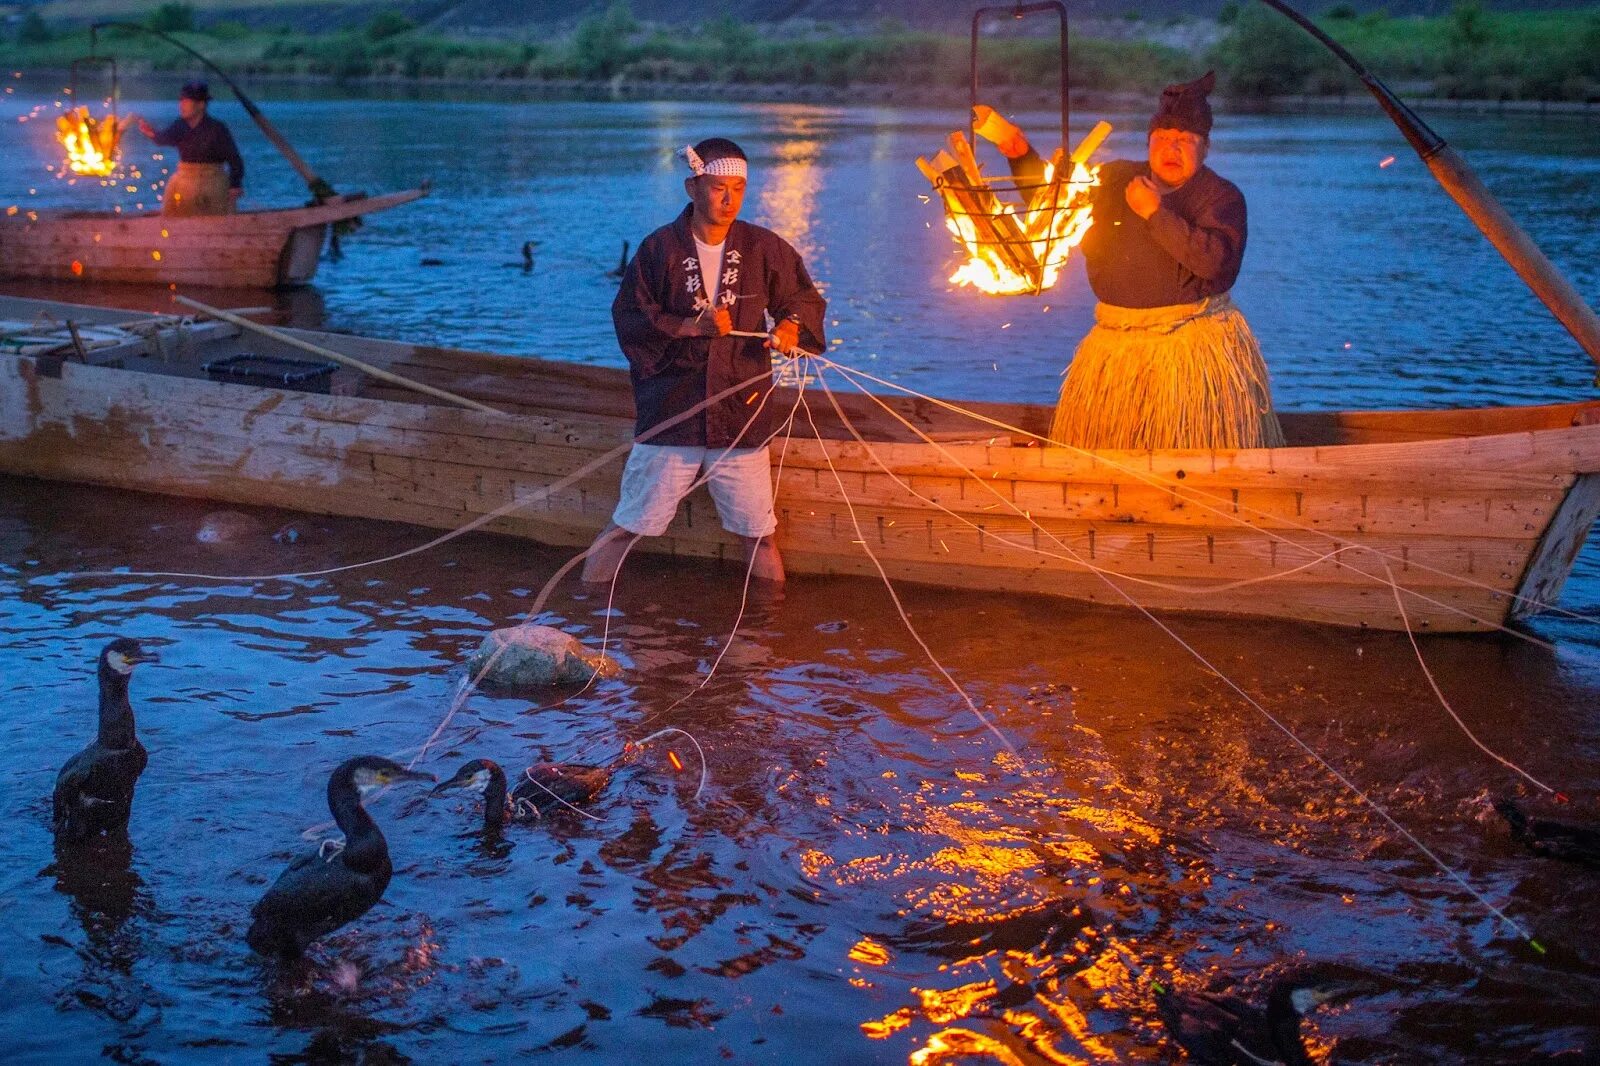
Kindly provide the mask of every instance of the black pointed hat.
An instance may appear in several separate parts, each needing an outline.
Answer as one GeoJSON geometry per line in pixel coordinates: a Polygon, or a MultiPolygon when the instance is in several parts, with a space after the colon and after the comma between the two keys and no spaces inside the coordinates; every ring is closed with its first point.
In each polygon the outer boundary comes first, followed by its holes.
{"type": "Polygon", "coordinates": [[[1216,80],[1214,70],[1191,82],[1169,85],[1164,89],[1156,111],[1149,124],[1150,132],[1162,128],[1176,128],[1208,138],[1213,124],[1213,114],[1206,96],[1214,89],[1216,80]]]}

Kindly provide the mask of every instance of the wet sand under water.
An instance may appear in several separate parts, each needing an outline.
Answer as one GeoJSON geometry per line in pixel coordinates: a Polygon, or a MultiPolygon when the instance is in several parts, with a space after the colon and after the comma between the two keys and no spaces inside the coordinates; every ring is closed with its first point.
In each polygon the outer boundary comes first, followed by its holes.
{"type": "MultiPolygon", "coordinates": [[[[397,868],[384,904],[326,941],[300,969],[263,966],[242,943],[249,907],[325,812],[326,772],[355,753],[413,754],[445,714],[469,653],[490,628],[514,623],[566,555],[500,537],[474,536],[387,566],[286,583],[71,579],[71,572],[112,567],[258,574],[357,562],[424,541],[430,534],[396,525],[255,511],[221,544],[194,543],[212,504],[0,478],[1,674],[4,695],[0,920],[0,1043],[12,1063],[111,1057],[123,1062],[504,1061],[520,1055],[621,1061],[648,1047],[659,1062],[1048,1062],[1168,1060],[1147,979],[1130,974],[1117,947],[1176,985],[1255,987],[1265,967],[1327,958],[1370,968],[1374,991],[1318,1012],[1306,1031],[1345,1062],[1526,1062],[1600,1055],[1600,924],[1591,903],[1600,875],[1520,852],[1482,801],[1519,783],[1469,744],[1430,693],[1405,636],[1197,618],[1168,623],[1533,934],[1548,953],[1533,951],[1151,623],[1133,614],[1051,601],[901,587],[911,618],[936,655],[1017,749],[1010,755],[936,673],[873,581],[796,577],[780,601],[752,606],[718,671],[697,691],[739,613],[739,569],[638,560],[626,570],[609,617],[611,645],[627,672],[561,702],[474,695],[420,767],[445,777],[469,757],[606,761],[628,741],[673,725],[704,746],[710,781],[698,803],[693,745],[664,737],[622,768],[587,820],[568,814],[481,841],[476,803],[399,787],[372,802],[397,868]],[[94,655],[113,633],[148,639],[163,659],[135,675],[132,696],[149,756],[126,850],[56,859],[48,827],[55,769],[94,734],[94,655]]],[[[1507,637],[1427,638],[1423,650],[1447,697],[1482,738],[1595,813],[1600,652],[1591,633],[1549,649],[1507,637]]],[[[566,586],[539,619],[599,643],[607,603],[566,586]]]]}

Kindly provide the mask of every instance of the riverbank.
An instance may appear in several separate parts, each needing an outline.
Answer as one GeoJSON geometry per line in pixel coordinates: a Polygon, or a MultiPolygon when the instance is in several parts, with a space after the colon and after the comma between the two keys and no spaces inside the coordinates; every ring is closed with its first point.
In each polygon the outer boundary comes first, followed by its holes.
{"type": "MultiPolygon", "coordinates": [[[[858,35],[813,29],[797,34],[718,18],[689,31],[645,27],[618,6],[560,37],[454,36],[425,32],[394,12],[379,14],[363,27],[322,34],[255,30],[224,21],[177,35],[225,69],[245,77],[313,77],[346,83],[487,84],[543,85],[556,95],[628,98],[691,96],[710,83],[733,99],[752,99],[944,104],[968,92],[968,39],[962,35],[889,28],[858,35]]],[[[1386,80],[1406,82],[1413,95],[1451,99],[1600,103],[1600,10],[1492,13],[1469,1],[1442,18],[1395,18],[1334,7],[1319,22],[1386,80]]],[[[1075,91],[1147,95],[1207,64],[1218,69],[1223,92],[1250,99],[1359,96],[1361,87],[1335,59],[1297,28],[1265,8],[1229,6],[1220,20],[1133,20],[1126,34],[1074,35],[1067,80],[1075,91]]],[[[1054,37],[986,38],[980,50],[979,83],[1005,107],[1057,93],[1060,60],[1054,37]]],[[[19,29],[11,57],[14,69],[61,68],[90,50],[87,30],[55,30],[36,17],[19,29]]],[[[193,60],[154,37],[107,31],[100,38],[100,54],[116,54],[128,71],[179,72],[193,70],[193,60]]]]}

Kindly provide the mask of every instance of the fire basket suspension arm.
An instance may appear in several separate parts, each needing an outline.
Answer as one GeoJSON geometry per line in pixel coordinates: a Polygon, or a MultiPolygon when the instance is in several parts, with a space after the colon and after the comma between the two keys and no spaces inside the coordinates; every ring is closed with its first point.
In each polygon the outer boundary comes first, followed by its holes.
{"type": "Polygon", "coordinates": [[[1401,132],[1443,188],[1600,368],[1600,320],[1575,288],[1481,182],[1469,165],[1450,145],[1347,50],[1305,16],[1281,0],[1262,0],[1266,5],[1284,15],[1328,49],[1357,76],[1401,132]]]}
{"type": "Polygon", "coordinates": [[[266,137],[300,175],[318,203],[339,195],[326,180],[317,175],[268,120],[252,100],[223,70],[192,47],[162,31],[131,23],[109,21],[91,24],[91,54],[96,51],[98,31],[104,28],[114,28],[142,33],[158,38],[192,56],[226,84],[266,137]]]}

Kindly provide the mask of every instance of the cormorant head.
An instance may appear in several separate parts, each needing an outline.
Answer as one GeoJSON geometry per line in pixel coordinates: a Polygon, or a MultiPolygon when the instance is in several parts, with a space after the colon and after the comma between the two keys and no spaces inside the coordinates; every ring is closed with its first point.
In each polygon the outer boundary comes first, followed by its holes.
{"type": "Polygon", "coordinates": [[[480,795],[484,794],[497,774],[504,780],[504,773],[497,763],[487,759],[475,759],[462,766],[453,777],[437,785],[432,791],[439,793],[454,789],[464,789],[480,795]]]}
{"type": "Polygon", "coordinates": [[[409,770],[385,758],[374,756],[361,756],[348,761],[335,770],[336,775],[343,771],[347,771],[351,780],[359,792],[364,794],[372,790],[398,781],[411,780],[435,781],[434,775],[409,770]]]}
{"type": "Polygon", "coordinates": [[[1322,1004],[1354,994],[1376,990],[1378,983],[1372,974],[1357,967],[1331,962],[1295,967],[1272,983],[1267,1002],[1268,1012],[1291,1010],[1295,1016],[1304,1016],[1322,1004]]]}
{"type": "Polygon", "coordinates": [[[105,646],[100,656],[101,670],[120,676],[130,675],[137,664],[159,662],[159,657],[154,652],[145,650],[138,641],[130,638],[118,637],[105,646]]]}

